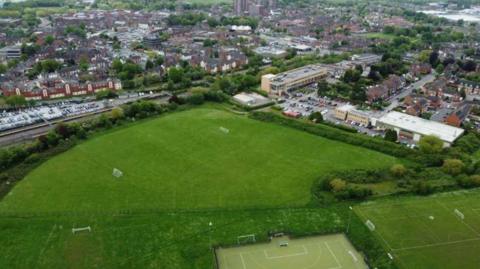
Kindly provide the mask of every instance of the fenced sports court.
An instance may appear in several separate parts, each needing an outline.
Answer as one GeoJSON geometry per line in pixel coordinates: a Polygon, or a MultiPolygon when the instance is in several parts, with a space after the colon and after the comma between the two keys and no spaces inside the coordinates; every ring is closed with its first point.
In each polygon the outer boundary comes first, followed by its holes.
{"type": "Polygon", "coordinates": [[[262,243],[226,248],[220,248],[216,249],[218,269],[264,269],[268,268],[283,269],[300,269],[304,268],[315,269],[364,269],[368,268],[364,261],[362,256],[357,252],[348,240],[343,234],[334,234],[336,235],[317,236],[298,239],[291,239],[287,236],[275,237],[268,243],[262,243]]]}

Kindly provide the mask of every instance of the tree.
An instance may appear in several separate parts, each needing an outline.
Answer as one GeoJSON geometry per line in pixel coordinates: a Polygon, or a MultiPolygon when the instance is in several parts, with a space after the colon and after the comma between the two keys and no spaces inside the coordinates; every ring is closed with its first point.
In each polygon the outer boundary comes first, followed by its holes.
{"type": "Polygon", "coordinates": [[[400,164],[395,164],[390,168],[390,172],[395,176],[398,177],[402,177],[406,174],[407,170],[404,165],[400,164]]]}
{"type": "Polygon", "coordinates": [[[13,95],[6,98],[6,104],[10,106],[15,108],[22,107],[27,105],[27,102],[24,96],[17,95],[13,95]]]}
{"type": "Polygon", "coordinates": [[[318,89],[317,92],[318,96],[323,96],[327,94],[327,93],[330,89],[328,82],[326,80],[322,80],[318,82],[317,89],[318,89]]]}
{"type": "Polygon", "coordinates": [[[178,83],[182,81],[182,76],[183,78],[184,72],[182,68],[180,68],[173,67],[168,70],[168,78],[175,83],[178,83]]]}
{"type": "Polygon", "coordinates": [[[440,65],[437,65],[436,69],[435,67],[436,72],[440,74],[443,73],[444,69],[444,65],[442,64],[438,64],[440,65]]]}
{"type": "Polygon", "coordinates": [[[0,64],[0,74],[2,74],[6,73],[6,72],[8,69],[6,65],[4,64],[0,64]]]}
{"type": "Polygon", "coordinates": [[[361,75],[361,73],[359,70],[355,69],[348,69],[343,76],[342,79],[345,83],[352,83],[356,82],[360,79],[361,75]]]}
{"type": "Polygon", "coordinates": [[[309,120],[315,122],[315,123],[319,123],[323,121],[323,117],[321,112],[313,112],[313,113],[309,115],[309,120]]]}
{"type": "Polygon", "coordinates": [[[112,63],[112,68],[117,74],[121,72],[123,68],[123,64],[120,59],[114,59],[112,63]]]}
{"type": "Polygon", "coordinates": [[[154,68],[154,64],[151,60],[147,60],[145,67],[146,70],[149,70],[154,68]]]}
{"type": "Polygon", "coordinates": [[[89,63],[87,58],[86,57],[82,57],[79,62],[79,67],[81,71],[85,72],[87,71],[89,67],[89,63]]]}
{"type": "Polygon", "coordinates": [[[432,135],[428,135],[422,137],[419,142],[419,147],[422,152],[427,154],[431,154],[440,153],[443,149],[443,142],[437,137],[432,135]]]}
{"type": "Polygon", "coordinates": [[[436,67],[439,63],[439,53],[437,51],[433,51],[433,53],[432,51],[429,57],[429,63],[430,63],[432,67],[436,67]]]}
{"type": "Polygon", "coordinates": [[[338,178],[334,178],[336,179],[331,180],[329,184],[333,192],[340,192],[346,189],[347,184],[346,183],[344,180],[338,178]]]}
{"type": "Polygon", "coordinates": [[[48,59],[41,62],[41,67],[44,72],[51,73],[57,70],[61,67],[61,65],[60,63],[56,61],[51,59],[48,59]]]}
{"type": "Polygon", "coordinates": [[[464,163],[460,160],[456,159],[445,159],[442,168],[443,169],[445,173],[455,176],[455,175],[459,175],[463,171],[464,167],[464,163]]]}
{"type": "Polygon", "coordinates": [[[386,141],[397,142],[398,138],[397,132],[396,131],[391,129],[387,129],[385,134],[384,138],[386,141]]]}
{"type": "Polygon", "coordinates": [[[54,44],[52,43],[56,40],[55,39],[52,35],[47,35],[45,38],[45,43],[48,45],[54,44]]]}
{"type": "Polygon", "coordinates": [[[110,113],[110,118],[114,121],[116,121],[120,119],[124,118],[124,112],[122,108],[118,107],[117,107],[113,109],[112,110],[110,113]]]}

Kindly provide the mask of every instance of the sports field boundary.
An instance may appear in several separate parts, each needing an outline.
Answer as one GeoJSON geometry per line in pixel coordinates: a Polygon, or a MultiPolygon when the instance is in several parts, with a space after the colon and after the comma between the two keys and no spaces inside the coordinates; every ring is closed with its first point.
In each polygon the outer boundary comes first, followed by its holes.
{"type": "Polygon", "coordinates": [[[246,254],[250,255],[253,253],[263,253],[262,257],[266,260],[273,260],[303,256],[311,254],[307,248],[307,246],[312,247],[318,247],[323,246],[331,259],[335,262],[335,266],[328,268],[331,269],[339,269],[343,268],[342,264],[330,245],[329,245],[327,241],[322,241],[317,243],[313,243],[294,245],[303,251],[281,255],[279,256],[271,255],[266,248],[273,247],[274,239],[279,238],[285,238],[289,241],[297,242],[303,239],[313,239],[317,237],[320,241],[322,237],[337,236],[341,237],[346,240],[346,241],[338,241],[338,238],[332,242],[341,243],[342,249],[345,250],[345,253],[355,264],[361,260],[364,264],[368,264],[365,254],[361,250],[357,248],[346,234],[342,232],[332,233],[312,233],[311,235],[293,236],[291,234],[280,232],[274,233],[269,231],[267,239],[257,241],[253,243],[224,245],[220,244],[212,248],[215,254],[215,265],[214,269],[225,269],[220,267],[220,259],[222,259],[225,264],[226,262],[225,256],[219,257],[219,251],[224,250],[233,249],[241,247],[256,246],[260,246],[265,245],[265,249],[256,250],[252,252],[250,251],[241,251],[236,254],[240,259],[243,265],[243,268],[247,268],[244,256],[246,254]],[[358,257],[351,251],[355,251],[361,257],[358,257]],[[350,244],[349,246],[345,245],[347,241],[350,244]],[[281,234],[276,237],[275,234],[281,234]]]}

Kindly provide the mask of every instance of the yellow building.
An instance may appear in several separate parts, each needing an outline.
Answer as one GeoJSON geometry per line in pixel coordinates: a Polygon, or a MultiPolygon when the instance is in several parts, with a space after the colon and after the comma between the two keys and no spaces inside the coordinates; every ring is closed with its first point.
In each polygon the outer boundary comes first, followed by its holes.
{"type": "Polygon", "coordinates": [[[261,77],[261,90],[262,90],[270,94],[271,92],[271,80],[276,76],[272,74],[266,74],[261,77]]]}
{"type": "Polygon", "coordinates": [[[262,84],[261,88],[265,91],[273,94],[280,95],[285,92],[289,90],[299,88],[316,82],[327,77],[328,71],[325,67],[318,65],[308,65],[303,67],[296,69],[288,71],[275,75],[270,74],[262,76],[262,84]]]}
{"type": "Polygon", "coordinates": [[[368,114],[364,112],[356,110],[354,106],[348,104],[343,106],[335,108],[335,118],[336,118],[343,121],[349,121],[358,123],[362,125],[367,126],[370,124],[370,118],[368,114]]]}

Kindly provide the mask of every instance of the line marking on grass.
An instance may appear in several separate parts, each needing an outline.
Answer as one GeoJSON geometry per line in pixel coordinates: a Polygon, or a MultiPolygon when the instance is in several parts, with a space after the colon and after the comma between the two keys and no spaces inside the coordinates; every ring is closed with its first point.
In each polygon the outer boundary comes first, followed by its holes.
{"type": "Polygon", "coordinates": [[[480,238],[472,238],[470,239],[460,240],[456,241],[444,242],[442,243],[428,244],[416,246],[403,248],[391,249],[394,251],[400,251],[416,249],[423,248],[441,246],[453,244],[456,244],[466,242],[476,241],[480,241],[480,238]]]}
{"type": "MultiPolygon", "coordinates": [[[[380,238],[385,244],[389,249],[393,250],[393,249],[390,245],[387,240],[385,240],[378,230],[377,228],[375,231],[373,231],[371,232],[379,236],[380,238]]],[[[363,214],[361,209],[359,207],[357,210],[357,214],[362,218],[365,220],[367,220],[367,219],[363,214]]]]}
{"type": "Polygon", "coordinates": [[[301,245],[303,249],[303,252],[298,253],[294,253],[285,255],[273,256],[268,255],[267,251],[265,250],[263,250],[263,251],[265,255],[266,259],[274,259],[290,257],[306,255],[310,254],[309,253],[307,249],[306,249],[304,245],[301,245]]]}
{"type": "Polygon", "coordinates": [[[243,256],[243,253],[240,253],[240,256],[242,263],[244,269],[247,269],[246,266],[243,256]]]}
{"type": "Polygon", "coordinates": [[[331,255],[332,255],[338,266],[333,268],[338,268],[338,269],[342,268],[342,267],[339,261],[336,256],[331,249],[327,242],[324,242],[324,243],[331,255]]]}
{"type": "Polygon", "coordinates": [[[39,258],[38,260],[39,262],[41,257],[42,257],[45,250],[48,246],[48,244],[50,240],[53,235],[54,230],[55,230],[57,225],[55,223],[52,227],[42,249],[41,250],[39,254],[39,258]]]}
{"type": "MultiPolygon", "coordinates": [[[[450,214],[454,214],[456,219],[458,220],[463,224],[469,229],[473,232],[478,236],[480,237],[480,233],[470,225],[467,223],[462,219],[461,219],[453,213],[450,214]]],[[[441,205],[445,210],[450,211],[447,206],[444,205],[444,204],[437,200],[437,203],[441,205]]]]}

